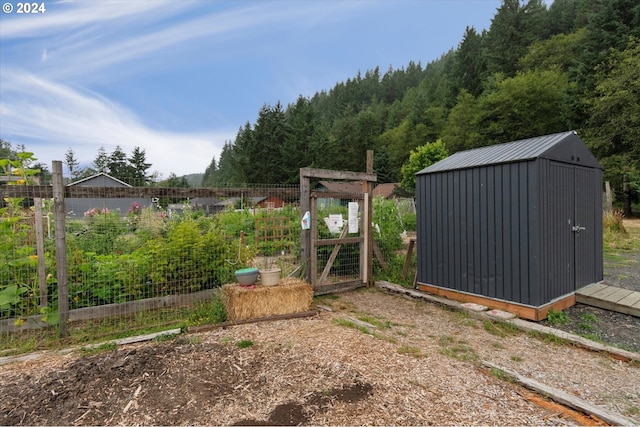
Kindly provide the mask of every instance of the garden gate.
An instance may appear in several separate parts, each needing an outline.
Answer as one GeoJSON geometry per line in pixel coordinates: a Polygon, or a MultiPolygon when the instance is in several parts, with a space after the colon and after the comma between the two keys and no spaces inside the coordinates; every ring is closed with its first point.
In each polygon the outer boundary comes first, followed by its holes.
{"type": "Polygon", "coordinates": [[[367,151],[367,173],[306,168],[300,169],[300,198],[303,227],[301,234],[302,261],[305,267],[305,278],[312,285],[315,295],[344,291],[369,285],[372,275],[372,265],[373,243],[371,229],[372,195],[373,184],[377,179],[373,172],[373,151],[367,151]],[[333,191],[321,191],[311,188],[311,179],[316,180],[329,180],[340,182],[361,183],[360,191],[333,191]],[[342,214],[347,211],[347,220],[343,221],[342,214]],[[320,212],[328,214],[328,218],[321,218],[320,212]],[[326,229],[320,221],[326,222],[326,229]]]}

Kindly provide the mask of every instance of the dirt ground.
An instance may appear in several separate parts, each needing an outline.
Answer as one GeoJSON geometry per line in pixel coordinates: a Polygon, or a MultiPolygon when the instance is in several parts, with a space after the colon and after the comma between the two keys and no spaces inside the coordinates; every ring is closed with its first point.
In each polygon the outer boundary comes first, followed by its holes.
{"type": "Polygon", "coordinates": [[[332,311],[321,310],[313,317],[240,325],[193,334],[185,334],[169,340],[130,344],[92,354],[77,352],[48,355],[32,361],[14,363],[0,367],[0,425],[486,425],[595,425],[594,419],[562,408],[483,367],[480,361],[488,361],[557,388],[640,423],[640,366],[601,354],[516,331],[426,302],[386,293],[377,289],[363,289],[320,300],[332,311]]]}

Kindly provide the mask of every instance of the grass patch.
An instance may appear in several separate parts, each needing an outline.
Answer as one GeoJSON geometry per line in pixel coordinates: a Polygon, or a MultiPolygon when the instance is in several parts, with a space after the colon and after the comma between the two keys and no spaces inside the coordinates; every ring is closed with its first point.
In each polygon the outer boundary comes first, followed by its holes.
{"type": "Polygon", "coordinates": [[[624,252],[637,252],[640,248],[640,228],[630,228],[626,234],[613,232],[606,230],[603,234],[603,246],[605,258],[606,260],[608,256],[615,257],[625,258],[624,252]]]}
{"type": "Polygon", "coordinates": [[[356,323],[350,320],[342,318],[334,319],[333,318],[333,322],[338,325],[349,328],[354,329],[366,334],[371,335],[376,338],[393,343],[397,342],[397,340],[391,337],[387,337],[379,332],[373,331],[365,326],[356,324],[356,323]]]}
{"type": "Polygon", "coordinates": [[[58,337],[58,331],[55,327],[51,327],[37,330],[28,330],[0,335],[0,352],[6,356],[15,355],[44,350],[53,350],[96,343],[135,336],[155,333],[173,329],[186,330],[189,325],[216,324],[226,321],[226,313],[223,302],[216,296],[210,300],[198,303],[192,307],[176,308],[165,308],[157,310],[140,312],[127,316],[117,317],[70,323],[68,327],[68,336],[64,338],[58,337]]]}
{"type": "Polygon", "coordinates": [[[628,262],[628,259],[624,256],[618,253],[605,253],[603,256],[604,261],[606,261],[613,264],[624,264],[628,262]]]}
{"type": "Polygon", "coordinates": [[[454,313],[454,318],[456,322],[462,326],[471,327],[476,328],[478,325],[478,321],[470,316],[469,312],[465,310],[456,310],[454,313]]]}
{"type": "Polygon", "coordinates": [[[360,330],[366,332],[368,332],[368,328],[361,326],[358,325],[354,322],[350,320],[342,318],[338,318],[331,320],[337,325],[353,329],[360,330]]]}
{"type": "Polygon", "coordinates": [[[204,337],[200,335],[189,335],[184,338],[184,342],[185,342],[190,345],[195,345],[200,344],[204,341],[204,337]]]}
{"type": "Polygon", "coordinates": [[[557,311],[552,308],[547,312],[547,321],[552,325],[557,325],[568,324],[570,320],[568,314],[563,311],[557,311]]]}
{"type": "Polygon", "coordinates": [[[511,355],[511,360],[517,362],[522,362],[523,360],[523,358],[522,357],[517,355],[513,355],[512,357],[511,355]]]}
{"type": "Polygon", "coordinates": [[[236,343],[236,347],[240,348],[241,349],[247,348],[253,346],[255,343],[251,340],[242,340],[236,343]]]}
{"type": "Polygon", "coordinates": [[[356,316],[357,319],[370,324],[380,329],[390,329],[393,324],[388,320],[382,319],[369,315],[364,315],[360,316],[356,316]]]}
{"type": "Polygon", "coordinates": [[[209,324],[217,324],[225,322],[227,319],[227,313],[224,304],[220,298],[217,297],[207,301],[198,303],[189,311],[188,324],[194,326],[209,324]]]}
{"type": "Polygon", "coordinates": [[[509,382],[513,382],[511,376],[502,370],[501,369],[492,367],[490,370],[491,375],[501,380],[509,382]]]}
{"type": "Polygon", "coordinates": [[[549,343],[559,345],[567,344],[569,342],[568,341],[562,338],[552,334],[549,334],[544,337],[544,341],[545,343],[549,343]]]}
{"type": "Polygon", "coordinates": [[[439,345],[442,346],[447,346],[452,344],[456,342],[456,338],[452,336],[448,335],[444,335],[446,336],[440,336],[438,340],[439,345]]]}
{"type": "Polygon", "coordinates": [[[519,334],[520,330],[515,326],[509,323],[503,322],[497,322],[489,320],[485,320],[483,323],[484,329],[491,334],[501,337],[511,336],[519,334]]]}
{"type": "Polygon", "coordinates": [[[592,324],[587,322],[581,322],[578,324],[579,328],[583,331],[590,332],[594,330],[594,328],[592,324]]]}
{"type": "Polygon", "coordinates": [[[90,356],[101,353],[106,352],[117,351],[117,344],[114,342],[109,342],[104,344],[96,346],[82,347],[80,350],[80,354],[84,357],[90,356]]]}
{"type": "Polygon", "coordinates": [[[586,313],[580,316],[580,318],[584,321],[590,323],[596,323],[598,319],[597,320],[597,316],[591,313],[586,313]]]}
{"type": "Polygon", "coordinates": [[[425,358],[428,356],[427,354],[422,352],[419,347],[407,345],[404,345],[399,348],[398,348],[397,352],[400,354],[404,354],[412,357],[419,358],[425,358]]]}
{"type": "Polygon", "coordinates": [[[602,343],[602,340],[598,333],[588,333],[586,334],[581,334],[581,336],[589,340],[602,343]]]}
{"type": "Polygon", "coordinates": [[[442,347],[437,351],[441,354],[463,361],[473,362],[477,361],[479,357],[475,350],[464,340],[458,340],[454,337],[450,336],[441,336],[439,340],[439,345],[442,347]]]}

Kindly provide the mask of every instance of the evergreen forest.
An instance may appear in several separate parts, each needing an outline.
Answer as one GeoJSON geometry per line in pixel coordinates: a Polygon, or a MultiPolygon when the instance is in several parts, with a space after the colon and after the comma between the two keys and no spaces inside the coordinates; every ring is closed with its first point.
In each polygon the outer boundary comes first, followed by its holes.
{"type": "Polygon", "coordinates": [[[487,30],[480,32],[468,26],[458,46],[431,63],[410,62],[402,68],[383,71],[378,67],[362,72],[308,98],[300,96],[294,104],[263,105],[254,124],[247,121],[238,131],[235,140],[226,142],[218,159],[214,157],[204,174],[202,184],[206,187],[220,184],[256,183],[275,184],[298,183],[300,167],[365,171],[366,150],[374,150],[374,168],[380,182],[398,182],[402,180],[401,168],[409,161],[411,153],[419,147],[436,143],[443,144],[449,154],[462,150],[575,129],[603,166],[605,177],[620,197],[624,181],[637,197],[640,186],[640,3],[636,0],[554,0],[549,6],[542,0],[503,0],[487,30]]]}

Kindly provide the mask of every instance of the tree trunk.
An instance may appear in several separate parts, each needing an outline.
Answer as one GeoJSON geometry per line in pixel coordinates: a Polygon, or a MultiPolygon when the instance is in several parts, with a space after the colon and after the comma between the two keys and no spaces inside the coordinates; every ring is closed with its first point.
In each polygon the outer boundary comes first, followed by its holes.
{"type": "Polygon", "coordinates": [[[623,209],[624,217],[629,218],[632,216],[631,201],[631,191],[629,183],[627,182],[625,177],[625,181],[623,183],[623,209]]]}

